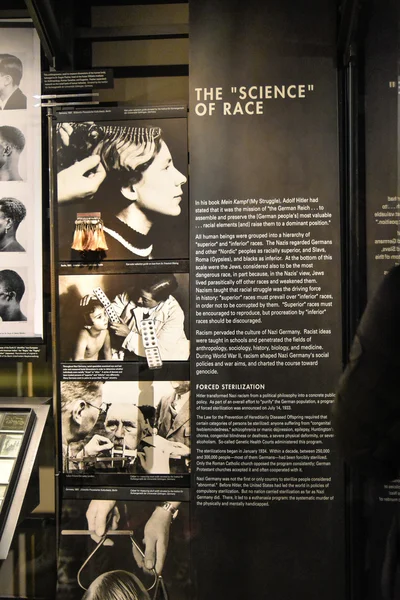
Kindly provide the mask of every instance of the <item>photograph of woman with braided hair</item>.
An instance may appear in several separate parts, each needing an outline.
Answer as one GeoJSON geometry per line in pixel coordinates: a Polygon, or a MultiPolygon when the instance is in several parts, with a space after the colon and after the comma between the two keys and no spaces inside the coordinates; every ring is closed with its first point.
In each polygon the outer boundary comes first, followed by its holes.
{"type": "Polygon", "coordinates": [[[57,127],[58,212],[59,228],[59,259],[64,260],[139,260],[188,258],[187,180],[187,144],[186,119],[163,119],[152,122],[139,120],[112,122],[60,122],[57,127]]]}

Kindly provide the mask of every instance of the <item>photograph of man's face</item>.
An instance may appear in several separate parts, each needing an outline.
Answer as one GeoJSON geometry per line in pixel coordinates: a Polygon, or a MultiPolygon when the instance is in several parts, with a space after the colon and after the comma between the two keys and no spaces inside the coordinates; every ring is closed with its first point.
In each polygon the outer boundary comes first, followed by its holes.
{"type": "Polygon", "coordinates": [[[113,443],[115,448],[120,449],[124,448],[130,450],[136,450],[144,435],[144,419],[142,414],[136,405],[125,403],[112,403],[108,409],[104,424],[105,434],[113,443]]]}
{"type": "Polygon", "coordinates": [[[100,395],[98,398],[92,398],[90,402],[84,400],[82,403],[82,406],[80,414],[80,432],[81,436],[89,434],[93,429],[98,419],[101,412],[102,398],[100,395]]]}

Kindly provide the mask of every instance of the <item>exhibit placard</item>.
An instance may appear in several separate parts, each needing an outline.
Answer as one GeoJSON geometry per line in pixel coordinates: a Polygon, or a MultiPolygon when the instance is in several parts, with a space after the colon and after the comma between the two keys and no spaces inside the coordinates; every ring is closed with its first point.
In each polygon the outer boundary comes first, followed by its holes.
{"type": "Polygon", "coordinates": [[[190,3],[191,58],[190,117],[192,284],[192,386],[194,397],[194,483],[193,504],[194,558],[198,599],[247,598],[259,595],[281,600],[293,597],[336,599],[344,597],[344,534],[342,466],[334,451],[329,412],[341,366],[341,286],[336,67],[334,62],[336,5],[331,1],[305,3],[277,2],[243,4],[222,0],[190,3]]]}
{"type": "Polygon", "coordinates": [[[0,342],[13,342],[22,337],[28,343],[37,342],[43,338],[43,308],[42,263],[43,242],[42,237],[42,196],[41,157],[42,153],[41,132],[41,109],[37,102],[41,89],[40,42],[34,27],[12,27],[2,24],[0,42],[0,191],[0,294],[1,298],[0,315],[0,342]]]}
{"type": "Polygon", "coordinates": [[[60,436],[62,440],[62,475],[67,486],[96,486],[188,487],[190,474],[190,383],[189,368],[190,344],[189,321],[189,247],[187,181],[187,108],[182,106],[110,109],[102,108],[59,111],[55,125],[57,185],[55,212],[56,232],[57,328],[57,358],[59,377],[60,436]]]}

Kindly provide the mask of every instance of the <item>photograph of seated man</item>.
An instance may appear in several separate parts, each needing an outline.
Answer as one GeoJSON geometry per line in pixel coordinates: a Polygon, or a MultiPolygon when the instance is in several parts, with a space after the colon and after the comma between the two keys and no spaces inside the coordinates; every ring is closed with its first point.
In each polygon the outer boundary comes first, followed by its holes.
{"type": "Polygon", "coordinates": [[[25,248],[17,241],[16,236],[17,231],[20,224],[26,216],[26,208],[22,202],[14,198],[8,197],[0,198],[0,252],[25,252],[25,248]]]}
{"type": "Polygon", "coordinates": [[[112,360],[110,335],[108,330],[109,320],[104,307],[98,300],[91,300],[83,309],[83,315],[85,324],[79,333],[73,358],[76,361],[83,360],[92,361],[101,359],[106,360],[112,360]]]}
{"type": "Polygon", "coordinates": [[[23,76],[23,66],[21,60],[17,57],[11,54],[0,54],[0,110],[12,110],[27,109],[27,96],[21,91],[20,86],[21,80],[23,76]]]}

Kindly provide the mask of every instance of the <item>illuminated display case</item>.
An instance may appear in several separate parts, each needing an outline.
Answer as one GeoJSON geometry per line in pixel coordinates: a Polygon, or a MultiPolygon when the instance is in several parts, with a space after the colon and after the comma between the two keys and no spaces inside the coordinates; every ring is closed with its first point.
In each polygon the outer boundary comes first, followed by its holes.
{"type": "Polygon", "coordinates": [[[31,409],[17,409],[9,410],[4,408],[0,410],[0,534],[2,533],[7,514],[14,495],[15,489],[19,476],[36,418],[35,412],[31,409]]]}
{"type": "Polygon", "coordinates": [[[0,403],[0,560],[4,560],[8,554],[17,525],[39,504],[40,499],[37,478],[38,465],[37,456],[50,406],[49,400],[28,398],[23,399],[3,398],[0,403]]]}

